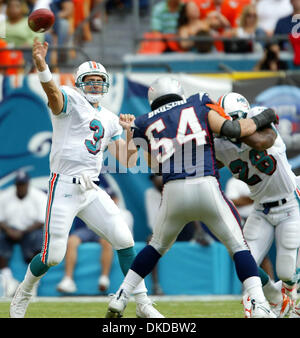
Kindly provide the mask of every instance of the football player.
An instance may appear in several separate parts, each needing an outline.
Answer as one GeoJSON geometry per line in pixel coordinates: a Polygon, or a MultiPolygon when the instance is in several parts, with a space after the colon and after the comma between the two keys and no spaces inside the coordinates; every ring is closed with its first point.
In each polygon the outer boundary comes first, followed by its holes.
{"type": "Polygon", "coordinates": [[[146,140],[147,145],[145,149],[149,149],[159,164],[160,171],[163,176],[164,184],[162,200],[151,241],[137,256],[119,289],[108,305],[108,311],[121,317],[129,299],[129,295],[137,284],[150,273],[159,260],[170,248],[185,224],[194,220],[199,220],[206,224],[214,235],[226,246],[235,263],[237,274],[251,298],[252,310],[252,317],[275,317],[268,304],[263,293],[257,267],[241,231],[239,216],[232,204],[226,197],[220,188],[216,158],[214,154],[213,133],[237,138],[253,134],[258,129],[276,121],[275,113],[271,110],[267,110],[252,118],[234,121],[220,109],[215,106],[206,93],[199,93],[186,98],[180,83],[175,79],[168,77],[162,77],[155,81],[149,88],[148,97],[152,112],[136,118],[133,125],[134,135],[137,144],[142,140],[146,140]],[[212,109],[216,108],[218,112],[212,109]]]}
{"type": "MultiPolygon", "coordinates": [[[[300,191],[297,185],[295,175],[292,171],[287,159],[285,144],[273,123],[249,136],[237,139],[221,138],[215,138],[215,151],[217,159],[230,169],[233,175],[247,184],[251,193],[249,197],[254,201],[254,206],[244,226],[244,236],[257,263],[259,266],[267,254],[275,238],[276,245],[276,271],[284,290],[284,294],[272,286],[272,281],[260,270],[266,297],[271,300],[273,311],[281,318],[287,313],[291,304],[287,301],[286,294],[295,302],[297,295],[297,281],[295,276],[297,253],[300,243],[300,215],[299,211],[300,191]]],[[[220,98],[219,102],[222,107],[234,120],[239,120],[253,117],[266,109],[266,107],[255,107],[251,109],[247,100],[241,95],[237,93],[230,93],[220,98]]],[[[300,309],[296,305],[289,315],[293,317],[300,317],[300,309]]]]}
{"type": "MultiPolygon", "coordinates": [[[[59,264],[65,256],[69,232],[75,215],[83,220],[85,224],[103,238],[108,241],[117,252],[122,272],[126,274],[135,256],[134,243],[132,235],[117,206],[108,194],[94,183],[98,178],[102,166],[104,150],[108,147],[125,167],[135,165],[137,157],[137,150],[134,145],[129,150],[129,143],[131,139],[131,131],[123,124],[127,137],[126,141],[121,138],[122,128],[116,115],[101,105],[100,100],[103,94],[107,93],[109,86],[109,77],[103,65],[97,62],[89,61],[82,63],[75,72],[75,82],[76,88],[65,86],[57,87],[45,60],[48,47],[47,43],[42,44],[35,39],[32,53],[42,87],[47,96],[51,113],[51,119],[53,128],[52,145],[50,156],[50,166],[51,174],[49,183],[48,200],[44,230],[44,239],[41,253],[34,257],[28,267],[24,280],[19,286],[11,303],[10,312],[10,317],[24,317],[34,287],[51,266],[59,264]]],[[[147,289],[143,283],[137,286],[133,293],[137,304],[136,312],[138,317],[163,317],[153,306],[146,293],[147,289]]]]}

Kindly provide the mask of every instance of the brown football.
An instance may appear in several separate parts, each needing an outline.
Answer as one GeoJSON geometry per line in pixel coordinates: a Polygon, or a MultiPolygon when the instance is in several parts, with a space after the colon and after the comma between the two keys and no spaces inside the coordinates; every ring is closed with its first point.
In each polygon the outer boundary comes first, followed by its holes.
{"type": "Polygon", "coordinates": [[[50,10],[45,8],[41,8],[34,11],[29,15],[28,20],[28,24],[30,28],[32,31],[41,33],[46,31],[50,29],[53,25],[55,21],[55,17],[53,12],[50,10]]]}

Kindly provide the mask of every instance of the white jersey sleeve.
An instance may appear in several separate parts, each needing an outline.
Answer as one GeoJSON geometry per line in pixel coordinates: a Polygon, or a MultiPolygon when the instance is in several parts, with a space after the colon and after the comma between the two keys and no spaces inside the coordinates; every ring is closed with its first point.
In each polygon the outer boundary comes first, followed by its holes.
{"type": "Polygon", "coordinates": [[[64,101],[64,103],[63,108],[61,112],[58,116],[62,115],[61,116],[70,114],[71,111],[74,106],[74,105],[78,104],[78,100],[81,100],[81,96],[77,91],[76,89],[71,87],[65,86],[60,86],[59,88],[63,95],[64,101]]]}
{"type": "Polygon", "coordinates": [[[111,132],[111,141],[115,141],[120,138],[121,138],[122,132],[123,134],[123,129],[119,123],[119,118],[115,115],[113,113],[112,117],[111,132]]]}

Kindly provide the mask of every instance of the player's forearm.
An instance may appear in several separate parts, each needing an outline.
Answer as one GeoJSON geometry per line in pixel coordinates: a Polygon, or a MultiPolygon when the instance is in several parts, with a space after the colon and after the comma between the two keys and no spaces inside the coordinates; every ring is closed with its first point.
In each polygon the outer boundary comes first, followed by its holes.
{"type": "Polygon", "coordinates": [[[259,151],[263,151],[273,146],[274,143],[277,136],[277,134],[271,129],[269,128],[262,131],[257,131],[253,134],[252,135],[241,138],[241,141],[247,144],[248,145],[252,148],[259,151]]]}
{"type": "Polygon", "coordinates": [[[132,135],[132,131],[128,130],[126,132],[126,139],[127,153],[126,166],[129,168],[133,167],[136,165],[138,156],[138,151],[136,146],[133,140],[132,135]]]}
{"type": "Polygon", "coordinates": [[[44,91],[47,95],[48,101],[49,106],[54,114],[58,114],[62,111],[63,105],[63,96],[61,92],[57,86],[54,81],[51,73],[48,66],[44,60],[41,60],[37,65],[39,79],[44,91]]]}
{"type": "Polygon", "coordinates": [[[64,101],[63,100],[63,95],[60,90],[55,83],[53,79],[48,82],[41,82],[43,89],[47,96],[49,106],[53,113],[54,114],[58,115],[62,110],[64,101]]]}

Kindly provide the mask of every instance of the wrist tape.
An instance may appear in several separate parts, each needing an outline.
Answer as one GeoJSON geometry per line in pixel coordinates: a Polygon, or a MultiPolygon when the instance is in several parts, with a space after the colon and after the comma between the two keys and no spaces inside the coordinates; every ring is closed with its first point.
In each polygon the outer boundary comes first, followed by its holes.
{"type": "Polygon", "coordinates": [[[43,83],[50,82],[52,79],[52,74],[50,70],[49,69],[48,64],[47,67],[44,71],[40,72],[38,70],[38,76],[41,83],[43,83]]]}

